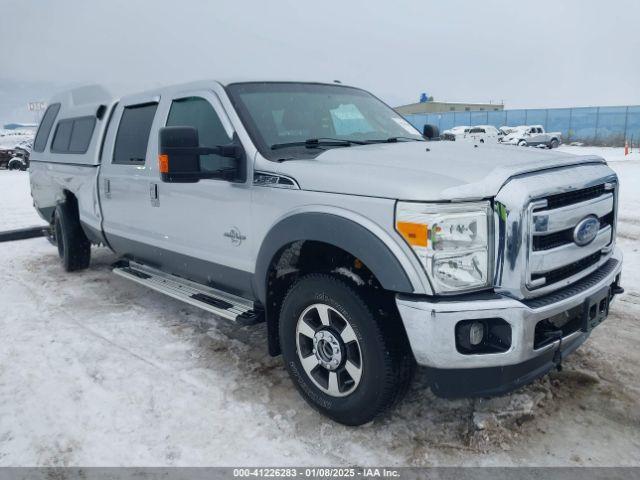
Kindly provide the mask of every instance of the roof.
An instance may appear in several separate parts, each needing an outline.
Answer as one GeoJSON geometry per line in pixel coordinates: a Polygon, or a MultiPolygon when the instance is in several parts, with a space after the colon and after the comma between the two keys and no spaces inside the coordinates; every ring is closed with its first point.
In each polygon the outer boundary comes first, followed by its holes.
{"type": "Polygon", "coordinates": [[[88,85],[64,91],[55,95],[50,99],[49,104],[61,103],[60,118],[66,118],[94,114],[98,105],[109,105],[114,99],[111,93],[103,87],[98,85],[88,85]]]}
{"type": "MultiPolygon", "coordinates": [[[[207,79],[164,86],[126,94],[121,97],[122,101],[142,96],[169,94],[182,90],[193,90],[206,88],[213,83],[218,83],[224,87],[237,83],[309,83],[331,85],[339,85],[347,87],[354,87],[333,81],[327,81],[274,78],[231,77],[223,79],[207,79]]],[[[56,103],[62,103],[61,111],[64,112],[63,118],[85,114],[86,111],[103,104],[108,105],[116,100],[110,92],[100,85],[88,85],[61,92],[50,99],[49,104],[56,103]]]]}
{"type": "Polygon", "coordinates": [[[338,80],[319,80],[316,78],[305,79],[295,78],[266,78],[262,77],[258,78],[252,77],[229,77],[214,80],[224,86],[227,86],[236,83],[309,83],[337,85],[350,86],[345,84],[338,80]]]}
{"type": "Polygon", "coordinates": [[[170,85],[166,86],[133,93],[122,96],[123,101],[142,96],[170,94],[183,90],[195,90],[207,88],[214,82],[225,87],[237,83],[308,83],[330,85],[337,85],[354,88],[352,86],[332,81],[305,80],[295,79],[286,79],[278,78],[272,79],[264,78],[234,77],[236,78],[216,79],[208,79],[170,85]]]}

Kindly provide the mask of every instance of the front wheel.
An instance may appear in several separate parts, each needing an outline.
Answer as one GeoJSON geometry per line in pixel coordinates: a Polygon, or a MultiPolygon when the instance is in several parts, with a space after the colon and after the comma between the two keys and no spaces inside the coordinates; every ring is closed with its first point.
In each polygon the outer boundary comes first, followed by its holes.
{"type": "Polygon", "coordinates": [[[525,140],[521,140],[518,142],[518,146],[525,147],[523,146],[527,146],[527,142],[525,140]]]}
{"type": "Polygon", "coordinates": [[[402,326],[396,314],[383,314],[366,301],[364,295],[339,278],[324,274],[310,274],[296,282],[285,297],[280,316],[279,334],[285,364],[294,383],[305,400],[323,414],[340,423],[354,426],[366,423],[401,399],[407,390],[413,374],[415,363],[402,326]]]}

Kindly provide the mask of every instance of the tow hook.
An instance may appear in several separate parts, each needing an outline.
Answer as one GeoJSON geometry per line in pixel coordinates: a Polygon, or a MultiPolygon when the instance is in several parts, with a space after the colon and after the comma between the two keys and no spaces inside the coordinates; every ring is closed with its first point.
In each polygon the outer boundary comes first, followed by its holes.
{"type": "Polygon", "coordinates": [[[622,294],[625,291],[624,288],[617,284],[614,284],[611,288],[611,295],[613,296],[622,294]]]}
{"type": "Polygon", "coordinates": [[[554,353],[552,361],[555,365],[558,372],[562,372],[562,352],[561,354],[563,334],[561,330],[553,330],[555,331],[550,331],[546,333],[547,338],[555,342],[557,339],[559,342],[558,346],[554,353]]]}

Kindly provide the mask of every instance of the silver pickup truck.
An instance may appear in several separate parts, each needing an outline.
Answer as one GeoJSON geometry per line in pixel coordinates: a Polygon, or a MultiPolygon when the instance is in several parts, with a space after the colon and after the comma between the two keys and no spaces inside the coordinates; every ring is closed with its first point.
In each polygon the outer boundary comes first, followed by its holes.
{"type": "Polygon", "coordinates": [[[522,126],[513,128],[508,134],[503,137],[498,138],[498,142],[505,144],[523,146],[530,146],[545,147],[550,149],[554,149],[559,147],[561,140],[561,132],[546,132],[542,125],[535,125],[531,126],[522,126]]]}
{"type": "Polygon", "coordinates": [[[112,270],[120,276],[245,326],[266,321],[266,344],[271,355],[282,355],[295,387],[313,407],[336,421],[350,425],[364,424],[402,398],[419,364],[435,394],[446,397],[498,395],[513,390],[547,373],[587,339],[591,331],[607,316],[611,299],[620,292],[621,253],[615,246],[618,179],[602,158],[529,149],[518,150],[425,138],[388,106],[364,90],[333,83],[204,81],[153,90],[115,100],[100,87],[84,87],[56,96],[50,102],[35,138],[29,170],[35,208],[50,225],[65,270],[72,271],[90,267],[91,245],[105,245],[119,256],[112,270]]]}

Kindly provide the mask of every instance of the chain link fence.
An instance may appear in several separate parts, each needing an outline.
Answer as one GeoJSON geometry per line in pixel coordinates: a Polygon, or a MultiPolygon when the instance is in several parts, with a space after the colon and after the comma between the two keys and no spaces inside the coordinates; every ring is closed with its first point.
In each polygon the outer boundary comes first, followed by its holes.
{"type": "Polygon", "coordinates": [[[441,131],[460,125],[493,125],[498,128],[502,126],[535,125],[543,125],[546,131],[552,132],[561,131],[563,143],[579,142],[588,145],[611,146],[624,146],[625,141],[635,144],[640,143],[640,106],[630,106],[608,107],[597,107],[558,108],[550,109],[519,109],[496,111],[469,111],[406,115],[407,120],[421,131],[425,124],[437,125],[441,131]]]}

